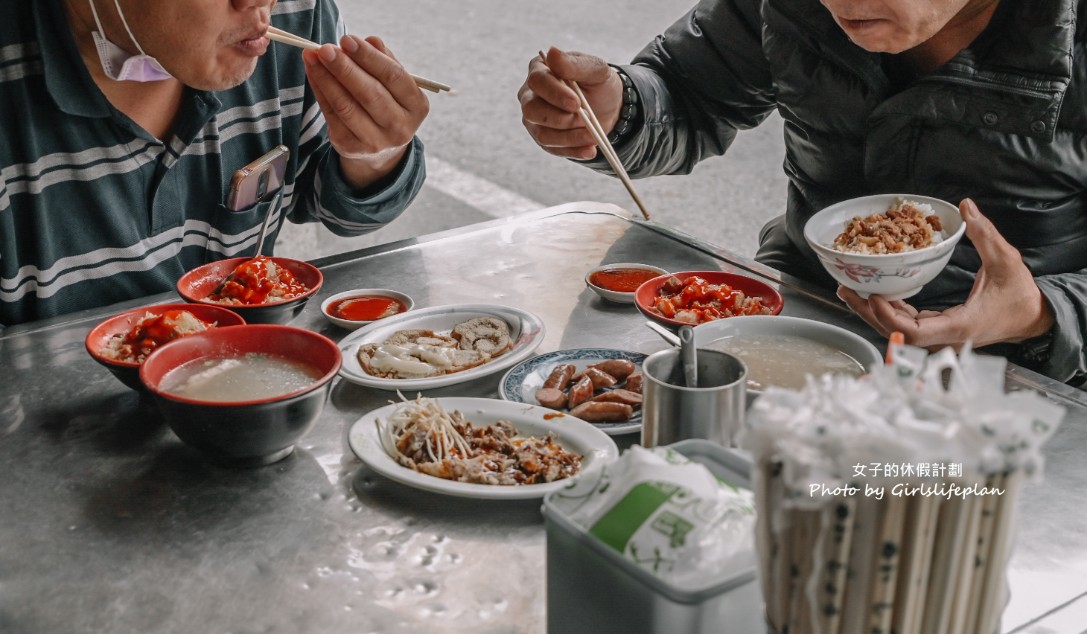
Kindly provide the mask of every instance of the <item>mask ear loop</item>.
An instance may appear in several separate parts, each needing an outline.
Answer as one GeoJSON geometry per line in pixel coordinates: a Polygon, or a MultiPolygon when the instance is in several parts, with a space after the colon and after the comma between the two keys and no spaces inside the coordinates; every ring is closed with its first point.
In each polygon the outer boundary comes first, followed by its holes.
{"type": "Polygon", "coordinates": [[[87,0],[91,8],[93,17],[97,28],[102,37],[105,38],[106,36],[98,15],[96,9],[95,5],[93,0],[87,0]]]}
{"type": "MultiPolygon", "coordinates": [[[[118,0],[114,0],[115,6],[122,23],[127,33],[141,55],[147,56],[130,29],[124,16],[118,0]]],[[[89,0],[92,2],[92,10],[93,8],[93,0],[89,0]]]]}

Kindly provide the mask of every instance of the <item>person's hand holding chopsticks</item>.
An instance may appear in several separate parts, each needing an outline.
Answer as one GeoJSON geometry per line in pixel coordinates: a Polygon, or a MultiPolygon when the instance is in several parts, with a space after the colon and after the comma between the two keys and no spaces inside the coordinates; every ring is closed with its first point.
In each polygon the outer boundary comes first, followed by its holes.
{"type": "Polygon", "coordinates": [[[343,176],[355,189],[362,189],[392,172],[399,163],[418,129],[429,112],[429,102],[412,77],[396,59],[379,38],[348,35],[341,39],[339,47],[329,44],[303,52],[308,79],[327,122],[330,142],[340,157],[343,176]]]}
{"type": "Polygon", "coordinates": [[[577,82],[606,134],[610,134],[619,118],[622,101],[622,82],[615,70],[602,59],[591,55],[550,48],[545,62],[537,56],[530,62],[528,76],[518,93],[524,125],[532,137],[545,151],[558,156],[577,159],[590,159],[597,156],[598,149],[593,137],[579,116],[579,97],[566,81],[577,82]]]}

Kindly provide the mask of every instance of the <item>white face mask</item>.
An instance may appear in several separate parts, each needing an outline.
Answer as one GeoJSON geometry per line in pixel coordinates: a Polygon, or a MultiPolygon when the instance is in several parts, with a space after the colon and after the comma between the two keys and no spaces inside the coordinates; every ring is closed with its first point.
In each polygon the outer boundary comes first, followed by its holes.
{"type": "Polygon", "coordinates": [[[119,81],[153,82],[172,78],[156,59],[146,54],[132,33],[124,17],[118,0],[114,0],[117,12],[127,33],[139,51],[139,55],[132,55],[107,39],[97,13],[93,0],[88,0],[98,31],[91,31],[105,75],[111,79],[119,81]]]}

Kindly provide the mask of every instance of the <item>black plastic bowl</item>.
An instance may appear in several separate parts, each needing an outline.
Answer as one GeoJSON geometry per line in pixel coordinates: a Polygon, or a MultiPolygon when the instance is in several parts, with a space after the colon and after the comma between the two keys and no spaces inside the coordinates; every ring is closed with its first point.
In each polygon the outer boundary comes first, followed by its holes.
{"type": "Polygon", "coordinates": [[[164,420],[183,442],[198,449],[214,461],[233,466],[261,466],[281,460],[292,452],[296,443],[311,429],[322,411],[329,388],[341,365],[341,353],[336,344],[320,334],[290,326],[264,324],[236,326],[228,329],[214,329],[171,342],[161,347],[145,361],[140,370],[140,380],[154,396],[164,420]],[[235,402],[215,402],[191,399],[162,391],[159,385],[168,372],[189,361],[239,356],[247,353],[264,353],[311,365],[322,375],[305,388],[270,398],[235,402]]]}
{"type": "Polygon", "coordinates": [[[236,267],[253,258],[239,257],[209,263],[188,271],[177,282],[177,291],[186,301],[199,304],[225,307],[238,313],[250,324],[286,324],[300,314],[308,301],[320,288],[323,282],[323,276],[319,269],[304,261],[277,257],[270,258],[276,265],[290,271],[298,281],[305,285],[308,290],[300,296],[287,300],[252,305],[234,304],[224,304],[206,299],[236,267]]]}

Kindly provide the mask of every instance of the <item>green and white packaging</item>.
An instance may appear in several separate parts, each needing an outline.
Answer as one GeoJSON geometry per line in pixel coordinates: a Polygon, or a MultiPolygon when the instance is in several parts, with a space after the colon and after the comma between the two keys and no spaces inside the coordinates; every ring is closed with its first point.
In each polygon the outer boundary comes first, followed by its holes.
{"type": "Polygon", "coordinates": [[[752,494],[716,477],[705,467],[666,447],[648,449],[634,445],[615,462],[598,471],[584,474],[573,481],[570,487],[556,494],[551,500],[570,520],[638,566],[681,588],[690,589],[700,587],[708,578],[725,570],[754,566],[754,531],[755,508],[752,494]]]}

